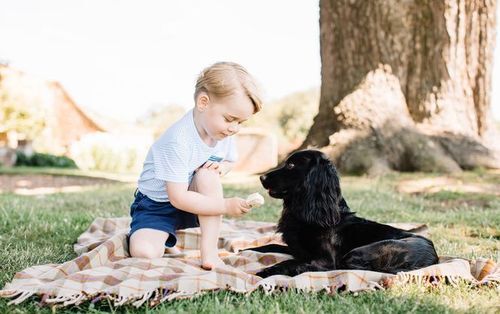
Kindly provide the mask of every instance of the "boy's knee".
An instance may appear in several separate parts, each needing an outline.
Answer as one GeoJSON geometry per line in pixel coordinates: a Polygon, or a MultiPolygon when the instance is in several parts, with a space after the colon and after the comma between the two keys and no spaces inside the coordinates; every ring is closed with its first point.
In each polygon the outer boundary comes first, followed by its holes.
{"type": "Polygon", "coordinates": [[[162,257],[164,254],[164,246],[160,247],[156,246],[153,244],[146,241],[138,241],[132,242],[131,240],[130,247],[130,254],[132,257],[141,258],[149,258],[149,259],[162,257]]]}
{"type": "Polygon", "coordinates": [[[210,190],[215,187],[217,187],[221,185],[220,181],[220,177],[217,171],[202,168],[197,171],[194,177],[193,182],[197,191],[201,191],[210,190]]]}
{"type": "Polygon", "coordinates": [[[200,180],[206,179],[210,179],[212,180],[216,178],[217,179],[219,179],[219,175],[217,171],[211,169],[201,168],[200,170],[199,168],[194,176],[200,180]]]}

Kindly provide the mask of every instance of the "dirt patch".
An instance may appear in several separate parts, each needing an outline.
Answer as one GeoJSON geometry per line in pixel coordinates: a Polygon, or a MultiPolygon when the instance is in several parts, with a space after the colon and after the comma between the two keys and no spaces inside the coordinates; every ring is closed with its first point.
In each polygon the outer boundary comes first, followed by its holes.
{"type": "Polygon", "coordinates": [[[469,209],[473,208],[477,209],[481,209],[485,210],[493,208],[491,201],[487,200],[467,200],[461,199],[463,200],[442,200],[439,202],[432,205],[429,205],[428,209],[432,209],[432,210],[441,212],[445,212],[449,210],[453,210],[458,208],[469,209]]]}
{"type": "Polygon", "coordinates": [[[472,182],[470,183],[461,181],[461,180],[449,177],[438,177],[434,178],[428,178],[412,180],[406,180],[399,183],[397,187],[398,192],[410,194],[423,194],[421,193],[432,194],[443,191],[466,193],[475,193],[496,195],[500,195],[500,184],[478,183],[472,182]]]}
{"type": "Polygon", "coordinates": [[[60,192],[71,192],[80,190],[97,185],[106,185],[119,183],[116,181],[107,179],[86,177],[53,175],[14,175],[4,174],[0,176],[0,193],[5,192],[12,192],[18,194],[44,194],[60,192]]]}

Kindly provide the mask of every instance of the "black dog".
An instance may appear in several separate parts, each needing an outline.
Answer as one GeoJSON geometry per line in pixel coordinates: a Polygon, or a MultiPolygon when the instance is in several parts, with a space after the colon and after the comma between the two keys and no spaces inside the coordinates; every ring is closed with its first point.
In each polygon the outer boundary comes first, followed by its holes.
{"type": "Polygon", "coordinates": [[[263,277],[279,274],[292,276],[309,271],[325,271],[339,269],[350,269],[369,270],[390,273],[413,270],[438,263],[438,257],[431,241],[421,236],[393,227],[357,217],[349,208],[341,193],[338,176],[335,168],[323,152],[312,150],[303,150],[295,153],[288,157],[284,165],[260,177],[263,187],[267,189],[270,196],[284,201],[283,212],[278,224],[278,230],[287,246],[270,245],[249,249],[261,252],[278,252],[291,254],[294,258],[277,264],[260,271],[257,275],[263,277]]]}

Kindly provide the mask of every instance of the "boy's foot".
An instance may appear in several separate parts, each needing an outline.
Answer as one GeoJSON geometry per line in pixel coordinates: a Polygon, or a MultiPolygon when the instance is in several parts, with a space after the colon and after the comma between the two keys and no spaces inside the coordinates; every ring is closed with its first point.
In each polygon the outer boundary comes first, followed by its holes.
{"type": "Polygon", "coordinates": [[[218,267],[222,267],[226,265],[218,256],[217,257],[209,259],[202,259],[202,263],[201,267],[205,270],[211,270],[218,267]]]}

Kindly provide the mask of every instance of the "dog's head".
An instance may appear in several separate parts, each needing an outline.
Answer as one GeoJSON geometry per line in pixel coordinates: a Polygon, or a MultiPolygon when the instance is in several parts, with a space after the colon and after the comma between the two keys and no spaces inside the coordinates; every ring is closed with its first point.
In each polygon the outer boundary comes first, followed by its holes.
{"type": "Polygon", "coordinates": [[[281,166],[261,176],[260,179],[263,187],[267,189],[270,196],[284,200],[286,210],[290,211],[296,216],[308,222],[328,226],[334,225],[339,218],[339,203],[342,199],[338,175],[334,166],[324,153],[316,150],[305,150],[296,152],[289,156],[281,166]]]}

